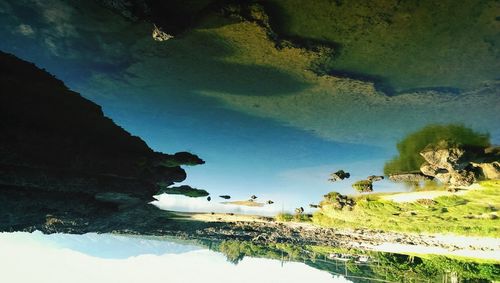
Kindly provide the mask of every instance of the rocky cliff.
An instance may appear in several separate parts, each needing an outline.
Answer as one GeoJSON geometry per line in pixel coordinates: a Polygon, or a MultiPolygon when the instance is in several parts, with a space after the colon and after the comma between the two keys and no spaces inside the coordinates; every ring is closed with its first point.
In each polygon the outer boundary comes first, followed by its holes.
{"type": "MultiPolygon", "coordinates": [[[[147,204],[159,190],[158,184],[164,186],[183,181],[187,177],[180,165],[193,165],[205,163],[199,157],[186,152],[170,155],[153,151],[139,137],[133,136],[104,115],[100,107],[67,88],[60,80],[32,64],[0,51],[0,220],[0,231],[41,229],[44,225],[70,222],[80,227],[90,227],[99,221],[103,231],[112,228],[110,223],[117,220],[116,215],[131,215],[132,211],[144,218],[149,212],[156,213],[155,208],[147,204]]],[[[117,222],[127,225],[123,218],[117,222]]],[[[139,217],[137,221],[147,222],[139,217]]],[[[95,231],[101,230],[88,228],[95,231]]]]}
{"type": "Polygon", "coordinates": [[[487,179],[500,179],[500,148],[490,147],[487,148],[457,145],[443,140],[436,144],[432,144],[426,147],[420,154],[426,161],[419,169],[424,175],[436,178],[440,182],[454,186],[467,186],[472,184],[477,181],[487,179]]]}

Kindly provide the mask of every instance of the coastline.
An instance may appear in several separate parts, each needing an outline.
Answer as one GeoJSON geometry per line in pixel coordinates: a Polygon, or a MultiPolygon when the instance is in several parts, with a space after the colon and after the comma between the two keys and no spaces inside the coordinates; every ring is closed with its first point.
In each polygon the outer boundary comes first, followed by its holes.
{"type": "Polygon", "coordinates": [[[448,234],[407,233],[365,229],[341,229],[321,227],[312,223],[294,222],[279,222],[270,217],[251,215],[196,213],[174,213],[186,220],[197,221],[213,224],[206,228],[196,231],[194,237],[200,237],[218,240],[239,240],[250,241],[258,244],[285,243],[303,245],[332,246],[342,248],[382,252],[388,252],[412,255],[425,255],[425,254],[500,262],[500,238],[487,237],[464,236],[448,234]]]}

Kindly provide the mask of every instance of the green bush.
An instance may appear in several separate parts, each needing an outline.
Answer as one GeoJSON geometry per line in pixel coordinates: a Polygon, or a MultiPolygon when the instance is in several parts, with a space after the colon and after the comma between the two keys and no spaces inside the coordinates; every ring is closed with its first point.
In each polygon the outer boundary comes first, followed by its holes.
{"type": "Polygon", "coordinates": [[[288,222],[293,220],[294,216],[292,214],[288,213],[279,213],[276,217],[276,219],[277,221],[288,222]]]}
{"type": "Polygon", "coordinates": [[[430,144],[435,144],[440,141],[445,140],[460,145],[469,146],[486,147],[490,145],[490,138],[488,134],[480,133],[473,130],[462,125],[452,124],[447,125],[429,125],[409,135],[397,144],[397,148],[399,155],[386,163],[384,167],[384,174],[388,175],[396,173],[418,171],[424,160],[419,154],[424,148],[430,144]]]}
{"type": "Polygon", "coordinates": [[[372,192],[373,190],[373,185],[372,181],[366,180],[362,180],[354,183],[352,186],[356,191],[361,192],[372,192]]]}

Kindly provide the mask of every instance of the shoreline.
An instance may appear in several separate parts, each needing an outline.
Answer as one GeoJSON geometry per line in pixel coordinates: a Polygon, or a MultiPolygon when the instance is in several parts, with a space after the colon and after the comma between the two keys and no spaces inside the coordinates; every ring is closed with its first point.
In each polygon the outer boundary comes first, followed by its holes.
{"type": "Polygon", "coordinates": [[[252,215],[246,215],[215,213],[197,213],[175,212],[181,219],[213,224],[207,228],[196,231],[196,236],[218,240],[247,240],[258,244],[275,243],[286,243],[302,245],[332,246],[336,247],[381,252],[387,252],[414,255],[434,255],[500,262],[500,238],[486,237],[464,236],[449,234],[425,234],[407,233],[365,229],[341,229],[321,227],[312,223],[296,222],[280,222],[271,217],[252,215]]]}

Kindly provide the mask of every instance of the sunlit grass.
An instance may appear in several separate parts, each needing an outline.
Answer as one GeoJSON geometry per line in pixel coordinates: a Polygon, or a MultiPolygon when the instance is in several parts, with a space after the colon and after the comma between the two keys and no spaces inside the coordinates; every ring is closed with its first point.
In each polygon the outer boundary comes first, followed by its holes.
{"type": "Polygon", "coordinates": [[[500,204],[500,181],[486,181],[481,183],[481,188],[471,190],[461,195],[443,196],[438,197],[431,201],[422,201],[399,203],[383,199],[376,195],[370,195],[356,198],[357,205],[351,210],[344,209],[338,210],[329,205],[323,205],[322,209],[313,215],[313,222],[323,226],[378,229],[396,231],[428,233],[451,233],[465,235],[485,236],[498,237],[500,232],[500,221],[497,217],[498,204],[500,204]]]}

